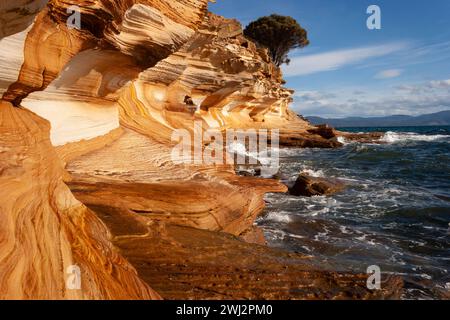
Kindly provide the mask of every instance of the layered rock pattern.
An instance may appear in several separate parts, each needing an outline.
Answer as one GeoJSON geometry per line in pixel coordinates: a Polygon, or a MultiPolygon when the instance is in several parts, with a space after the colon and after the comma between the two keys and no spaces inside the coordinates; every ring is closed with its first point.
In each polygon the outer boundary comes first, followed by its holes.
{"type": "Polygon", "coordinates": [[[109,241],[109,231],[93,212],[76,200],[62,180],[64,173],[62,164],[49,139],[49,123],[29,111],[15,108],[7,102],[0,103],[0,195],[2,200],[0,204],[0,218],[2,222],[0,228],[0,298],[5,299],[147,299],[160,297],[148,285],[138,278],[135,270],[127,261],[118,254],[109,241]],[[66,287],[69,275],[66,270],[71,266],[78,266],[81,270],[81,290],[66,287]]]}
{"type": "Polygon", "coordinates": [[[33,23],[35,16],[44,8],[48,1],[49,0],[5,0],[0,3],[0,39],[19,33],[24,30],[33,23]]]}
{"type": "MultiPolygon", "coordinates": [[[[161,297],[138,277],[135,270],[117,251],[111,244],[109,231],[94,213],[77,200],[62,180],[67,176],[63,164],[50,140],[50,124],[54,146],[78,141],[82,138],[96,138],[94,144],[83,142],[59,150],[67,159],[109,143],[100,137],[107,132],[111,139],[117,138],[116,128],[119,127],[118,109],[114,107],[116,99],[113,94],[138,72],[136,59],[118,46],[107,42],[108,32],[121,21],[128,9],[134,7],[135,1],[83,3],[78,1],[50,1],[34,18],[21,19],[25,12],[20,1],[5,1],[0,11],[2,37],[0,46],[10,49],[1,53],[1,64],[9,67],[2,75],[1,84],[3,97],[0,107],[1,138],[0,149],[1,230],[0,245],[0,297],[10,299],[153,299],[161,297]],[[84,16],[102,20],[89,21],[87,27],[81,30],[69,30],[66,25],[67,7],[76,3],[82,8],[84,16]],[[78,266],[81,271],[81,289],[67,287],[67,267],[78,266]],[[77,119],[82,114],[86,120],[73,123],[72,133],[63,127],[77,119]],[[28,105],[51,123],[29,111],[14,107],[28,105]],[[98,29],[104,23],[104,34],[93,34],[88,28],[98,29]],[[75,133],[90,127],[92,132],[85,137],[75,133]],[[20,19],[24,22],[17,26],[11,21],[20,19]],[[106,123],[101,130],[94,130],[100,123],[106,123]],[[109,67],[112,61],[122,68],[109,67]]],[[[186,31],[200,21],[206,9],[206,1],[189,2],[181,1],[155,1],[158,6],[152,6],[166,22],[175,17],[186,24],[180,32],[186,38],[186,31]],[[178,10],[183,10],[184,15],[180,17],[178,10]],[[166,15],[160,10],[168,10],[166,15]]],[[[172,43],[167,43],[172,52],[178,48],[172,43]]],[[[159,24],[160,32],[164,32],[165,24],[159,24]]]]}
{"type": "Polygon", "coordinates": [[[150,221],[146,218],[112,211],[102,207],[93,207],[115,235],[113,242],[127,259],[137,268],[140,277],[150,284],[166,299],[234,299],[248,300],[281,299],[289,300],[298,299],[316,300],[321,299],[400,299],[402,281],[396,277],[383,276],[382,291],[371,291],[366,288],[367,274],[347,274],[315,270],[310,261],[312,257],[281,251],[264,246],[246,243],[226,234],[150,221]]]}
{"type": "Polygon", "coordinates": [[[184,129],[192,133],[195,123],[201,123],[203,129],[279,129],[281,145],[307,147],[337,147],[337,131],[312,126],[288,109],[293,92],[283,88],[281,71],[271,63],[266,51],[243,37],[240,23],[207,13],[207,0],[81,0],[17,1],[5,0],[0,7],[0,65],[5,71],[0,76],[0,131],[0,192],[2,196],[0,246],[0,298],[32,299],[148,299],[161,297],[152,288],[160,292],[164,298],[290,298],[348,298],[396,297],[401,284],[395,279],[386,284],[386,291],[375,293],[366,290],[363,275],[347,275],[311,270],[303,258],[241,241],[264,243],[261,233],[253,227],[254,218],[264,209],[263,195],[268,192],[288,192],[279,181],[236,176],[233,165],[174,164],[170,156],[174,143],[170,138],[175,129],[184,129]],[[82,271],[82,289],[74,291],[67,289],[65,269],[76,264],[82,271]],[[74,4],[80,7],[82,28],[78,30],[67,27],[68,9],[74,4]],[[266,280],[277,277],[270,286],[252,284],[255,277],[266,280]],[[242,283],[232,288],[228,284],[238,280],[229,273],[242,274],[242,283]],[[297,294],[291,293],[298,287],[304,288],[297,294]],[[160,256],[163,251],[171,252],[165,258],[160,256]],[[236,258],[249,255],[241,261],[236,258]]]}

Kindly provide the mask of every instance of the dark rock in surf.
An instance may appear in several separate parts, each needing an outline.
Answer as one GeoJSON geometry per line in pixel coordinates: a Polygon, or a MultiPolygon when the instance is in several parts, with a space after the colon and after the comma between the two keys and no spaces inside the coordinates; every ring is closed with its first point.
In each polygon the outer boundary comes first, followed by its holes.
{"type": "Polygon", "coordinates": [[[343,182],[336,179],[329,179],[314,177],[310,176],[306,174],[300,174],[295,183],[289,190],[289,194],[296,196],[305,196],[309,197],[314,196],[329,195],[343,191],[345,189],[345,185],[343,182]]]}
{"type": "Polygon", "coordinates": [[[326,139],[331,139],[336,137],[337,135],[335,129],[326,124],[322,125],[319,125],[317,126],[313,129],[308,130],[309,133],[315,134],[320,136],[326,139]]]}

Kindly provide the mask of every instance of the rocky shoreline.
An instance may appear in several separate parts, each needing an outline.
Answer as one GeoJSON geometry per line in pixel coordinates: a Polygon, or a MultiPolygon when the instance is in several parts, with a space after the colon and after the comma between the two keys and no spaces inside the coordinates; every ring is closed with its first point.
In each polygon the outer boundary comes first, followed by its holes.
{"type": "MultiPolygon", "coordinates": [[[[218,185],[205,175],[183,183],[178,181],[153,183],[121,182],[95,176],[83,176],[74,171],[69,186],[74,196],[99,217],[112,233],[112,242],[119,251],[136,269],[140,277],[165,299],[383,299],[400,298],[402,283],[401,279],[394,277],[385,277],[382,291],[371,291],[366,288],[367,274],[349,274],[315,270],[308,261],[315,258],[266,247],[263,233],[253,226],[255,219],[264,209],[263,195],[267,192],[287,192],[287,187],[274,180],[251,177],[239,177],[231,173],[225,175],[221,173],[220,178],[226,180],[232,188],[237,188],[236,193],[221,186],[224,180],[218,185]],[[253,205],[248,204],[250,194],[254,194],[253,205]]],[[[102,159],[101,155],[92,153],[85,164],[92,159],[102,159]]],[[[75,163],[78,171],[82,165],[79,161],[75,163]]],[[[76,168],[69,165],[69,171],[76,168]]],[[[112,150],[104,150],[107,154],[112,150]]]]}
{"type": "Polygon", "coordinates": [[[402,284],[399,278],[387,278],[382,290],[370,291],[366,286],[367,275],[314,270],[308,262],[310,257],[268,248],[254,222],[264,209],[265,193],[287,192],[289,188],[277,180],[237,176],[233,165],[174,164],[171,158],[173,131],[181,129],[193,133],[196,120],[206,129],[247,129],[280,130],[280,145],[285,147],[335,148],[342,145],[340,138],[367,141],[381,137],[376,135],[349,135],[325,126],[312,126],[289,109],[293,92],[283,87],[281,71],[270,60],[266,51],[244,37],[239,22],[207,13],[207,0],[173,1],[95,0],[93,8],[80,1],[26,1],[37,8],[35,14],[16,10],[23,1],[6,1],[7,12],[0,11],[0,17],[10,21],[21,17],[23,24],[8,23],[2,30],[2,45],[11,50],[0,50],[0,63],[6,70],[0,79],[0,182],[2,234],[0,241],[0,299],[364,299],[399,298],[402,284]],[[78,5],[87,24],[80,30],[66,27],[67,9],[69,5],[78,5]],[[66,286],[66,270],[75,265],[81,269],[81,288],[74,290],[66,286]],[[199,109],[193,114],[183,101],[192,101],[199,109]]]}

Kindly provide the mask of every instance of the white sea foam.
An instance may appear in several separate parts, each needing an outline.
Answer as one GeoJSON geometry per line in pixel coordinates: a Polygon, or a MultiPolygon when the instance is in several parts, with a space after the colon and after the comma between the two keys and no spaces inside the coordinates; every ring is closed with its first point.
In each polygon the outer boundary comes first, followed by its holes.
{"type": "Polygon", "coordinates": [[[337,141],[340,143],[344,145],[348,144],[348,141],[343,137],[341,136],[337,138],[337,141]]]}
{"type": "Polygon", "coordinates": [[[282,211],[276,211],[274,212],[270,212],[265,218],[266,220],[283,223],[290,223],[292,220],[292,218],[290,217],[288,212],[282,211]]]}
{"type": "Polygon", "coordinates": [[[403,132],[394,132],[388,131],[390,132],[386,132],[381,141],[389,143],[395,143],[407,141],[419,141],[430,142],[445,139],[450,137],[446,135],[423,135],[415,133],[403,132]]]}
{"type": "Polygon", "coordinates": [[[428,280],[432,280],[432,276],[431,276],[427,274],[424,273],[419,276],[422,278],[428,280]]]}
{"type": "Polygon", "coordinates": [[[303,169],[302,173],[307,174],[312,177],[318,177],[322,178],[325,177],[325,173],[321,170],[315,170],[307,168],[305,169],[303,169]]]}
{"type": "Polygon", "coordinates": [[[353,232],[349,231],[349,230],[346,226],[342,226],[342,225],[339,227],[342,234],[350,234],[353,232]]]}
{"type": "Polygon", "coordinates": [[[278,150],[280,154],[281,157],[287,157],[300,155],[306,149],[294,148],[279,148],[278,150]]]}
{"type": "Polygon", "coordinates": [[[326,208],[323,208],[319,210],[312,211],[308,214],[313,217],[314,217],[318,216],[322,214],[325,214],[330,212],[330,208],[324,207],[326,208]]]}

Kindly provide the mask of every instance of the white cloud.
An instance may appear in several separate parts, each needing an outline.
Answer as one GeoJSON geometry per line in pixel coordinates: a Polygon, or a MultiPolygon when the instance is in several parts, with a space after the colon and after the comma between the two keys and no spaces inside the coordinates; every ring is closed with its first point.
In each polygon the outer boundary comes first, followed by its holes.
{"type": "Polygon", "coordinates": [[[398,86],[381,92],[370,92],[366,89],[367,95],[354,95],[352,91],[343,89],[328,93],[313,91],[305,91],[313,94],[298,94],[295,100],[294,109],[300,113],[307,116],[315,115],[330,118],[336,117],[359,116],[382,116],[398,114],[411,115],[416,115],[432,113],[445,110],[450,110],[450,79],[446,80],[438,80],[417,84],[410,84],[398,86]]]}
{"type": "Polygon", "coordinates": [[[335,98],[337,97],[336,94],[328,92],[314,91],[299,91],[295,93],[295,96],[304,99],[302,100],[313,101],[322,100],[326,99],[335,98]]]}
{"type": "Polygon", "coordinates": [[[405,94],[416,94],[423,93],[421,94],[430,93],[434,93],[437,91],[446,90],[450,90],[450,79],[446,80],[437,80],[429,81],[429,82],[417,85],[404,85],[396,86],[395,89],[396,89],[398,93],[405,94]]]}
{"type": "Polygon", "coordinates": [[[450,89],[450,79],[446,80],[432,81],[431,80],[428,84],[429,87],[433,89],[450,89]]]}
{"type": "Polygon", "coordinates": [[[386,79],[395,78],[401,75],[402,74],[402,70],[398,69],[390,69],[388,70],[384,70],[375,75],[375,78],[378,79],[386,79]]]}
{"type": "Polygon", "coordinates": [[[335,70],[339,69],[345,66],[360,63],[371,58],[384,56],[407,48],[408,47],[407,43],[400,42],[374,46],[369,46],[342,50],[338,50],[317,54],[303,56],[293,57],[289,65],[283,67],[283,71],[286,76],[299,76],[335,70]]]}

